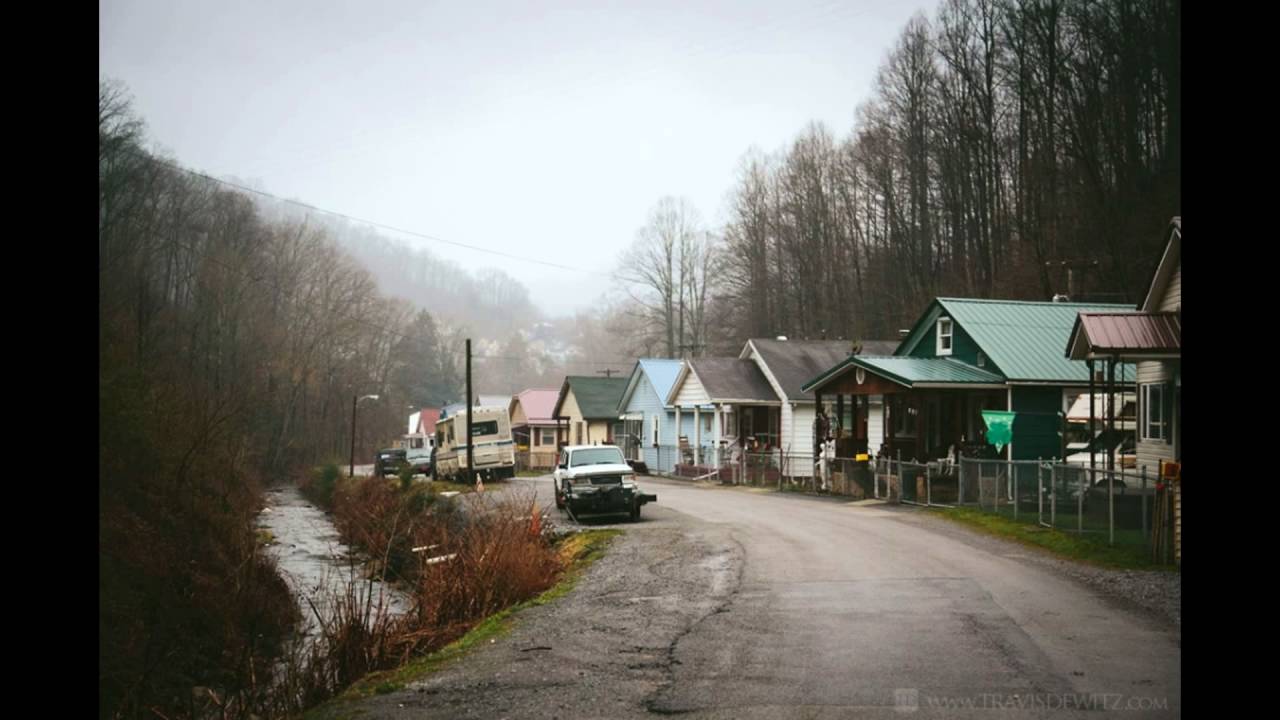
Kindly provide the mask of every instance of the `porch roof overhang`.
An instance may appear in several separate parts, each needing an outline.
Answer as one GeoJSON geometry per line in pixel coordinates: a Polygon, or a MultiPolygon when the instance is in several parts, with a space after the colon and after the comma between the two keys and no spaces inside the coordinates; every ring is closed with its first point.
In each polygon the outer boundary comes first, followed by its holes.
{"type": "MultiPolygon", "coordinates": [[[[906,389],[1003,389],[1008,386],[1004,377],[950,358],[924,358],[901,356],[852,356],[804,385],[803,391],[820,393],[859,369],[906,389]]],[[[868,388],[867,394],[879,394],[879,391],[868,388]]]]}
{"type": "Polygon", "coordinates": [[[735,407],[750,406],[763,406],[778,407],[783,404],[780,400],[739,399],[727,398],[723,399],[716,398],[714,402],[717,405],[730,405],[735,407]]]}
{"type": "Polygon", "coordinates": [[[1117,360],[1123,362],[1154,360],[1180,359],[1181,339],[1180,313],[1171,312],[1133,312],[1110,314],[1079,313],[1068,341],[1065,356],[1073,360],[1117,360]]]}

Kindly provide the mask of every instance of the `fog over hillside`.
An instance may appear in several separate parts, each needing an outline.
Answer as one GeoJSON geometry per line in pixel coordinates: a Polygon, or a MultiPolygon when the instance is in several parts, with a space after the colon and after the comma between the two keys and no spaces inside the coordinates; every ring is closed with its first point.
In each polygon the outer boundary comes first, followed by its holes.
{"type": "Polygon", "coordinates": [[[550,316],[542,311],[525,284],[493,266],[470,269],[371,226],[268,197],[255,198],[264,217],[289,220],[323,228],[335,242],[373,275],[383,293],[431,313],[447,343],[460,355],[465,337],[472,338],[474,384],[477,392],[492,394],[513,394],[529,387],[559,388],[566,374],[591,374],[607,369],[622,373],[629,370],[633,360],[608,333],[609,309],[602,298],[595,308],[561,316],[550,316]]]}

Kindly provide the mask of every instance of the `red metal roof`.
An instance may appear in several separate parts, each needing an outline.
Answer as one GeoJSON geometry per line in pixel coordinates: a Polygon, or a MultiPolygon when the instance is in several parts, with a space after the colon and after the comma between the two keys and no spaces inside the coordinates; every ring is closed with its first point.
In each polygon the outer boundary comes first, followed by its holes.
{"type": "Polygon", "coordinates": [[[1180,315],[1172,312],[1154,313],[1092,313],[1080,312],[1068,348],[1070,358],[1082,359],[1091,354],[1152,355],[1180,354],[1181,340],[1180,315]]]}
{"type": "Polygon", "coordinates": [[[434,434],[435,430],[435,426],[439,419],[441,412],[440,408],[424,408],[420,410],[419,421],[419,431],[425,434],[434,434]]]}
{"type": "MultiPolygon", "coordinates": [[[[515,401],[519,402],[523,409],[527,420],[529,424],[555,424],[553,413],[559,394],[559,388],[555,389],[528,389],[515,395],[515,401]]],[[[514,401],[511,408],[514,409],[514,401]]]]}

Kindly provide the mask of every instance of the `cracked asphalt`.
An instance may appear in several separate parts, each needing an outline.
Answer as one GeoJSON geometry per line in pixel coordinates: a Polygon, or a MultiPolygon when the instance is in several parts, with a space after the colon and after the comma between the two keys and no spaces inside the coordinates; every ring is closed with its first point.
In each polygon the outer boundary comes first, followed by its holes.
{"type": "MultiPolygon", "coordinates": [[[[830,717],[1092,717],[1111,711],[1129,718],[1180,716],[1180,626],[1163,614],[1109,594],[1016,545],[958,528],[916,509],[642,478],[641,487],[658,495],[658,503],[645,506],[641,523],[617,525],[627,530],[583,577],[573,592],[554,603],[521,611],[511,632],[404,690],[333,708],[327,715],[367,718],[472,717],[495,718],[627,718],[671,713],[701,718],[830,717]]],[[[550,504],[550,480],[542,478],[513,482],[530,485],[550,504]]]]}

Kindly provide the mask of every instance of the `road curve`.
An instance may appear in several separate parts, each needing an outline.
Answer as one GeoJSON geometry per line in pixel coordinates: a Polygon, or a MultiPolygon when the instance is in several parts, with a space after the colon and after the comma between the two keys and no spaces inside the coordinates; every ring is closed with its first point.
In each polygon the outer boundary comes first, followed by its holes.
{"type": "MultiPolygon", "coordinates": [[[[404,691],[362,702],[360,717],[635,717],[657,713],[713,718],[786,717],[1099,717],[1099,712],[1131,718],[1180,716],[1180,629],[1167,621],[1105,596],[1028,555],[1034,551],[971,533],[916,509],[645,479],[641,486],[660,497],[614,546],[568,598],[524,612],[513,633],[404,691]]],[[[518,480],[550,503],[549,479],[518,480]]]]}

